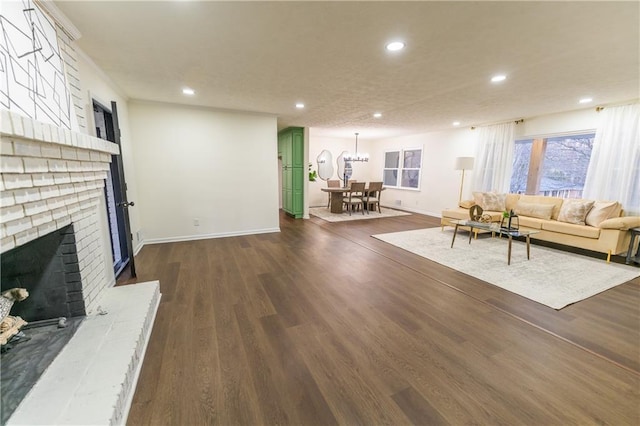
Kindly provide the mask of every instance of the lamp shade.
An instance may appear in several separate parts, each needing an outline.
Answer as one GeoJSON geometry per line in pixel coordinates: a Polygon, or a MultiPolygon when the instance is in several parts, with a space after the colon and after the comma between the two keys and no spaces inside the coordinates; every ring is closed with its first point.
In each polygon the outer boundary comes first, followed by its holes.
{"type": "Polygon", "coordinates": [[[474,157],[457,157],[456,159],[455,166],[454,170],[472,170],[474,165],[474,157]]]}

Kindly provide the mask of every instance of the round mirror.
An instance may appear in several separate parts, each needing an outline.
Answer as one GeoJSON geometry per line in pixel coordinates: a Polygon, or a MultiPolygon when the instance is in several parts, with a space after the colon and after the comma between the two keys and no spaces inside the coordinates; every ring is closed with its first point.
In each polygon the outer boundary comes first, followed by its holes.
{"type": "Polygon", "coordinates": [[[329,180],[333,176],[334,172],[334,168],[332,162],[332,154],[328,150],[324,150],[317,156],[318,174],[319,178],[323,180],[329,180]]]}

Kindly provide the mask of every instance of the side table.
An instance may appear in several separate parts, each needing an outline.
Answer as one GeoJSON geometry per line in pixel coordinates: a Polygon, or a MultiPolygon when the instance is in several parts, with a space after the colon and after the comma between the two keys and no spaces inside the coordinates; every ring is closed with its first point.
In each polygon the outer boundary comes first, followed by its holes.
{"type": "Polygon", "coordinates": [[[640,264],[640,227],[630,229],[631,236],[627,253],[626,260],[625,264],[630,264],[632,261],[636,263],[640,264]],[[638,237],[638,245],[635,256],[633,256],[633,251],[635,244],[636,237],[638,237]]]}

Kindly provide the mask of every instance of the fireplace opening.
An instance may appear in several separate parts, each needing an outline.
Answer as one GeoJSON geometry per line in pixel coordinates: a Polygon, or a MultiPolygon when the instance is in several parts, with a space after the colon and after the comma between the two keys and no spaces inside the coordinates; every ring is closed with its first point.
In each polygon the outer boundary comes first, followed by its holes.
{"type": "Polygon", "coordinates": [[[74,228],[72,224],[6,252],[0,257],[1,293],[15,288],[26,289],[29,295],[25,300],[13,302],[8,315],[21,318],[28,323],[2,346],[0,367],[1,393],[0,424],[5,424],[20,403],[42,374],[75,333],[86,313],[74,228]]]}

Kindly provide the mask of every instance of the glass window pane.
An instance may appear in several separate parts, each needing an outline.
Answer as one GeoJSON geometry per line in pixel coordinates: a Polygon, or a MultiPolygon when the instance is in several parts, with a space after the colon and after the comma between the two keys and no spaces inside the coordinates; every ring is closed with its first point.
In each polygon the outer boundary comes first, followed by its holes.
{"type": "Polygon", "coordinates": [[[399,151],[394,151],[392,152],[386,152],[385,155],[385,168],[398,168],[399,166],[399,158],[400,154],[399,151]]]}
{"type": "Polygon", "coordinates": [[[594,134],[586,134],[588,135],[569,136],[550,138],[547,141],[542,168],[542,174],[538,194],[549,196],[555,196],[563,198],[581,198],[594,140],[594,134]]]}
{"type": "Polygon", "coordinates": [[[383,175],[383,181],[384,185],[389,186],[397,186],[398,180],[398,171],[396,170],[384,170],[383,175]]]}
{"type": "Polygon", "coordinates": [[[419,188],[419,182],[420,170],[402,170],[402,187],[415,188],[419,188]]]}
{"type": "Polygon", "coordinates": [[[531,155],[531,150],[533,141],[531,139],[525,140],[516,141],[515,145],[513,161],[513,170],[510,185],[510,192],[524,194],[526,190],[530,159],[531,155]]]}
{"type": "Polygon", "coordinates": [[[422,150],[405,150],[404,153],[404,159],[403,168],[420,168],[422,150]]]}

